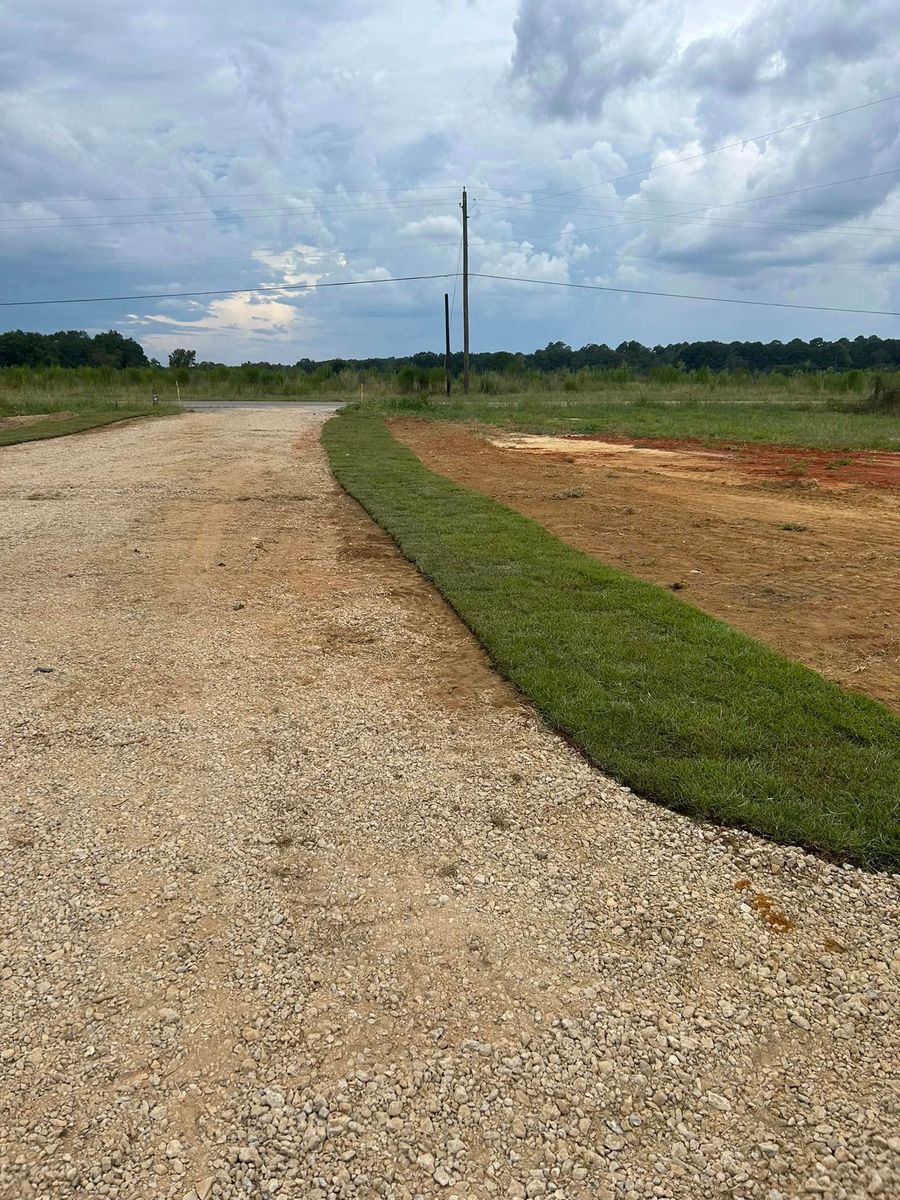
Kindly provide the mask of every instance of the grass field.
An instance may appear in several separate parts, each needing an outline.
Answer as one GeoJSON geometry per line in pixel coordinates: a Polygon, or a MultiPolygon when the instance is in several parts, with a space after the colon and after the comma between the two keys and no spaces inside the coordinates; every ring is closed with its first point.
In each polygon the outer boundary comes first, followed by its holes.
{"type": "Polygon", "coordinates": [[[847,692],[654,585],[634,579],[562,543],[539,524],[427,470],[412,452],[395,441],[379,418],[349,411],[326,424],[323,437],[337,479],[397,541],[401,549],[437,587],[475,633],[500,671],[523,690],[547,718],[602,769],[646,797],[686,813],[745,828],[872,867],[900,868],[900,722],[874,701],[847,692]]]}
{"type": "Polygon", "coordinates": [[[373,409],[389,413],[411,413],[429,419],[476,422],[527,433],[612,434],[645,438],[658,437],[699,438],[711,442],[746,441],[838,450],[900,449],[900,416],[860,411],[861,400],[831,397],[815,399],[751,384],[740,388],[720,389],[707,398],[696,389],[647,383],[608,388],[601,392],[570,393],[554,391],[495,396],[456,393],[449,398],[416,396],[371,401],[373,409]]]}
{"type": "Polygon", "coordinates": [[[153,417],[167,415],[179,410],[173,406],[148,407],[142,408],[122,408],[99,410],[86,409],[69,416],[48,415],[45,419],[26,425],[15,425],[4,427],[0,417],[0,447],[72,434],[138,417],[153,417]]]}

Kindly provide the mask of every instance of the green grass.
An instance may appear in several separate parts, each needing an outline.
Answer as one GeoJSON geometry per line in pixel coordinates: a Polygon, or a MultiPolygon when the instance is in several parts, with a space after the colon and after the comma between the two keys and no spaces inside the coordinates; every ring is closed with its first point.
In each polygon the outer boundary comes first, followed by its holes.
{"type": "Polygon", "coordinates": [[[63,436],[138,417],[150,417],[168,415],[179,410],[173,406],[159,406],[154,407],[92,411],[82,411],[73,416],[60,419],[51,416],[46,420],[29,425],[0,428],[0,447],[63,436]]]}
{"type": "Polygon", "coordinates": [[[560,542],[539,524],[427,470],[411,452],[393,439],[380,418],[347,411],[325,424],[323,438],[336,478],[395,539],[403,552],[437,587],[481,641],[499,670],[521,689],[554,726],[570,738],[593,763],[644,796],[682,812],[747,829],[872,867],[900,869],[900,722],[878,703],[846,691],[656,587],[620,573],[560,542]]]}
{"type": "Polygon", "coordinates": [[[454,394],[451,398],[415,396],[372,401],[376,411],[442,420],[475,422],[520,432],[548,434],[610,434],[637,437],[693,437],[715,442],[758,442],[833,450],[900,449],[900,417],[856,411],[855,402],[834,398],[811,400],[750,384],[705,398],[696,389],[641,383],[595,393],[568,394],[552,391],[496,396],[454,394]]]}

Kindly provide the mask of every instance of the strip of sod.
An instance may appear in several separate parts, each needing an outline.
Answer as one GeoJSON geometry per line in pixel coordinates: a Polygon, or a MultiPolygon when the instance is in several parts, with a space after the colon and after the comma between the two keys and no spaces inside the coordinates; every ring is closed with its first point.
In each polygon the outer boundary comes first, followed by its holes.
{"type": "Polygon", "coordinates": [[[688,814],[745,828],[871,868],[900,869],[900,722],[877,702],[843,689],[651,584],[631,578],[560,542],[538,523],[427,470],[409,449],[395,441],[380,418],[348,411],[327,422],[322,438],[338,481],[396,541],[401,550],[442,593],[486,649],[495,665],[598,767],[647,798],[688,814]]]}
{"type": "Polygon", "coordinates": [[[0,447],[27,442],[69,435],[139,417],[167,415],[178,410],[170,406],[163,411],[158,407],[81,413],[59,420],[49,419],[30,425],[16,426],[0,430],[0,447]]]}

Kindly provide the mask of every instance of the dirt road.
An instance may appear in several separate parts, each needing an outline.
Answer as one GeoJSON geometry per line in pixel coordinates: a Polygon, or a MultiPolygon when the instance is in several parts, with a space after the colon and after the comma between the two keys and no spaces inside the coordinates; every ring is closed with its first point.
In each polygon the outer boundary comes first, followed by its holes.
{"type": "Polygon", "coordinates": [[[640,800],[592,771],[490,672],[473,641],[388,541],[333,484],[317,440],[319,418],[295,411],[190,415],[0,452],[0,582],[3,805],[0,818],[0,1197],[6,1198],[386,1197],[729,1198],[892,1195],[900,1185],[898,881],[842,869],[747,836],[704,828],[640,800]]]}

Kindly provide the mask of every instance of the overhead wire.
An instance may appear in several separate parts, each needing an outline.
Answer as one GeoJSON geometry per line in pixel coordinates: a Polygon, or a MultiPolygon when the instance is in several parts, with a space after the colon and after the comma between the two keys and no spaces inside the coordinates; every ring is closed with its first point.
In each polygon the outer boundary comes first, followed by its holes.
{"type": "MultiPolygon", "coordinates": [[[[528,284],[542,286],[673,299],[773,308],[897,317],[900,311],[868,309],[844,306],[813,305],[790,302],[723,297],[551,280],[483,272],[470,272],[470,277],[496,281],[528,284]]],[[[0,307],[39,306],[126,301],[166,300],[224,295],[279,293],[381,284],[446,279],[451,278],[451,272],[433,274],[393,277],[384,279],[291,284],[250,288],[223,289],[172,293],[149,293],[130,295],[15,301],[0,301],[0,307]]]]}
{"type": "Polygon", "coordinates": [[[0,307],[24,307],[114,302],[126,301],[165,300],[227,295],[279,293],[307,290],[313,290],[451,278],[449,272],[441,273],[392,277],[381,279],[339,281],[323,283],[305,283],[257,286],[259,287],[155,293],[93,297],[0,301],[0,307]]]}
{"type": "Polygon", "coordinates": [[[31,218],[0,218],[0,232],[22,232],[59,228],[98,228],[140,224],[179,224],[201,221],[227,222],[239,218],[243,220],[267,216],[314,217],[324,213],[352,214],[362,212],[433,207],[433,202],[420,200],[366,205],[326,206],[307,208],[225,209],[218,213],[212,213],[202,210],[191,210],[169,213],[153,213],[69,219],[31,218]]]}
{"type": "Polygon", "coordinates": [[[462,257],[463,245],[461,235],[458,245],[458,251],[451,303],[450,307],[451,323],[455,316],[458,287],[462,257]]]}
{"type": "MultiPolygon", "coordinates": [[[[623,228],[632,225],[653,223],[683,225],[715,225],[733,228],[753,228],[762,229],[775,228],[838,233],[842,236],[853,237],[895,238],[900,236],[900,227],[877,226],[866,229],[849,229],[830,223],[789,222],[765,220],[747,221],[732,221],[713,218],[699,219],[690,219],[690,214],[649,214],[631,217],[624,210],[596,208],[575,210],[580,213],[624,217],[629,216],[627,220],[615,221],[596,227],[594,231],[623,228]]],[[[556,213],[572,217],[572,209],[546,208],[536,206],[533,211],[538,212],[556,213]]]]}
{"type": "MultiPolygon", "coordinates": [[[[693,162],[732,149],[764,140],[783,133],[803,128],[844,115],[900,99],[900,93],[895,93],[806,120],[777,128],[761,134],[750,136],[704,151],[640,169],[591,184],[555,192],[538,192],[546,200],[580,193],[599,187],[658,172],[688,162],[693,162]]],[[[506,207],[517,207],[513,204],[506,207]]]]}
{"type": "MultiPolygon", "coordinates": [[[[591,253],[596,258],[635,260],[654,262],[670,262],[688,267],[692,265],[734,264],[734,260],[723,258],[687,258],[680,256],[665,255],[617,253],[596,250],[592,246],[591,253]]],[[[761,266],[773,266],[783,271],[798,270],[843,271],[870,273],[874,270],[897,271],[900,267],[900,263],[886,264],[869,262],[858,266],[815,263],[797,264],[785,263],[757,264],[761,266]]],[[[572,229],[545,237],[496,240],[470,240],[470,251],[482,247],[502,246],[533,247],[556,241],[562,234],[569,235],[592,232],[591,229],[572,229]]],[[[738,266],[753,265],[737,263],[738,266]]]]}
{"type": "Polygon", "coordinates": [[[458,185],[430,188],[415,188],[393,187],[364,189],[357,191],[348,191],[341,189],[301,192],[292,188],[283,191],[219,193],[214,195],[205,195],[201,192],[154,196],[138,195],[126,197],[95,197],[91,196],[65,197],[0,198],[0,204],[10,204],[14,205],[52,203],[107,203],[160,202],[185,199],[214,201],[227,198],[255,198],[273,196],[293,196],[298,199],[325,196],[353,196],[402,193],[411,194],[445,193],[458,191],[458,185]]]}
{"type": "Polygon", "coordinates": [[[500,281],[585,290],[639,295],[664,298],[766,307],[885,316],[900,316],[900,311],[866,309],[858,308],[743,299],[668,292],[550,280],[474,272],[470,272],[471,277],[500,281]]]}
{"type": "MultiPolygon", "coordinates": [[[[625,197],[615,196],[599,198],[605,203],[619,202],[624,205],[630,205],[636,202],[654,207],[688,206],[688,211],[672,216],[687,215],[712,209],[731,208],[789,197],[803,193],[900,174],[900,168],[844,179],[829,181],[756,197],[747,197],[741,200],[726,202],[701,200],[694,198],[687,198],[671,200],[647,198],[639,194],[625,197]]],[[[805,211],[825,215],[857,217],[866,216],[857,210],[809,209],[805,211]]],[[[530,207],[536,210],[567,212],[572,211],[569,207],[559,209],[534,203],[530,207]]],[[[505,211],[505,206],[491,208],[488,200],[487,207],[482,207],[482,212],[491,213],[505,211]]],[[[607,210],[591,210],[581,207],[573,211],[582,212],[607,210]]],[[[900,216],[900,214],[888,213],[884,216],[900,216]]]]}
{"type": "MultiPolygon", "coordinates": [[[[10,218],[0,220],[0,231],[20,233],[48,228],[79,228],[137,224],[178,223],[196,220],[225,221],[275,215],[312,216],[326,212],[353,212],[428,206],[434,201],[403,200],[383,203],[326,205],[312,204],[308,212],[296,207],[284,209],[224,209],[219,213],[196,210],[187,212],[105,215],[84,219],[51,221],[44,218],[10,218]]],[[[692,221],[686,218],[708,210],[735,207],[899,173],[892,170],[735,201],[706,204],[690,200],[649,202],[663,204],[702,204],[683,213],[632,215],[619,210],[580,208],[576,211],[630,217],[626,220],[586,229],[563,230],[544,240],[553,240],[564,234],[590,233],[650,222],[756,228],[776,228],[832,231],[835,226],[765,221],[733,222],[711,219],[692,221]]],[[[454,278],[453,309],[455,313],[462,248],[460,243],[456,271],[365,280],[267,285],[253,287],[41,300],[0,301],[0,307],[180,299],[227,295],[279,293],[354,286],[454,278]]],[[[481,208],[480,212],[496,214],[515,208],[529,208],[538,212],[559,212],[571,215],[571,208],[556,209],[541,202],[582,193],[600,186],[650,174],[684,162],[688,162],[900,98],[900,92],[694,154],[592,184],[563,191],[541,193],[524,203],[481,208]]],[[[887,316],[900,316],[893,311],[697,295],[601,285],[572,283],[471,271],[472,277],[499,281],[666,298],[765,307],[887,316]]],[[[898,236],[900,228],[876,227],[863,230],[840,229],[841,236],[898,236]]],[[[599,257],[657,259],[662,256],[617,255],[597,253],[599,257]]],[[[522,239],[503,242],[480,242],[473,245],[521,244],[522,239]]],[[[292,193],[234,193],[230,195],[287,195],[292,193]]],[[[357,252],[353,251],[321,251],[325,254],[357,252]]],[[[432,189],[440,194],[452,189],[432,189]]],[[[210,197],[210,203],[225,197],[210,197]]],[[[609,198],[627,202],[630,198],[609,198]]]]}

